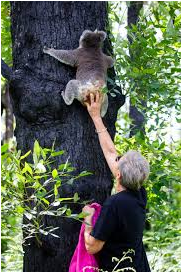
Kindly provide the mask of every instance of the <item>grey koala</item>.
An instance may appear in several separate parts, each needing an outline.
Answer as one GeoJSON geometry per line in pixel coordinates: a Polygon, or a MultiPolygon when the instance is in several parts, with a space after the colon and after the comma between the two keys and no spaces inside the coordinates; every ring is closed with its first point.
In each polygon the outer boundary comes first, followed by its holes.
{"type": "MultiPolygon", "coordinates": [[[[102,44],[106,37],[106,33],[103,31],[98,31],[96,30],[93,32],[89,30],[85,30],[82,34],[79,41],[79,48],[72,50],[55,50],[54,48],[50,48],[44,47],[43,52],[52,56],[57,59],[61,62],[74,67],[77,67],[76,80],[70,80],[66,86],[66,90],[61,93],[66,104],[68,105],[72,104],[73,100],[76,99],[80,101],[84,106],[84,102],[88,100],[88,95],[91,93],[95,93],[102,90],[102,88],[106,87],[106,83],[107,69],[113,66],[114,62],[112,58],[108,56],[103,53],[101,48],[102,44]]],[[[108,106],[108,99],[107,94],[104,94],[101,109],[101,115],[102,117],[106,114],[108,106]]]]}

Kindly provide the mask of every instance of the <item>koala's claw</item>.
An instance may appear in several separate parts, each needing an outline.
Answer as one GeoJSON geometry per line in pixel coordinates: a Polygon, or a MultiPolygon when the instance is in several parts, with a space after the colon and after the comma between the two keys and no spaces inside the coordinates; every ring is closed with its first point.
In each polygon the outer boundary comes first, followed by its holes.
{"type": "Polygon", "coordinates": [[[46,52],[50,49],[46,46],[43,47],[43,52],[46,52]]]}

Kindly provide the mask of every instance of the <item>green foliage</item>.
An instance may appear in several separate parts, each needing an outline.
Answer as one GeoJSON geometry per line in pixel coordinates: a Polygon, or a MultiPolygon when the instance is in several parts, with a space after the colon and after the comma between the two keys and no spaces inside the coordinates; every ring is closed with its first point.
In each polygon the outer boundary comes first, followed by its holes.
{"type": "Polygon", "coordinates": [[[8,1],[1,1],[1,54],[4,60],[8,65],[12,65],[12,44],[10,30],[10,2],[8,1]]]}
{"type": "MultiPolygon", "coordinates": [[[[66,217],[81,221],[83,217],[83,213],[73,214],[69,207],[69,203],[78,203],[79,199],[80,199],[77,192],[75,192],[73,197],[68,197],[60,196],[59,190],[64,183],[72,184],[76,180],[84,176],[90,175],[91,173],[85,171],[76,176],[72,176],[73,169],[68,162],[60,165],[52,170],[51,165],[55,161],[55,157],[63,154],[65,152],[40,147],[38,141],[35,141],[33,151],[29,151],[24,155],[21,156],[21,152],[9,151],[8,148],[8,144],[2,145],[2,153],[1,160],[2,164],[1,168],[2,184],[1,188],[2,196],[1,200],[2,216],[1,228],[2,232],[2,252],[3,258],[2,267],[4,269],[7,256],[11,256],[12,246],[15,252],[17,250],[22,256],[22,251],[19,244],[19,249],[15,248],[12,242],[12,238],[18,236],[17,229],[20,233],[21,228],[23,228],[25,235],[23,242],[24,245],[27,239],[35,237],[40,246],[42,243],[40,237],[41,233],[46,236],[50,235],[54,237],[60,237],[57,233],[59,227],[45,227],[43,224],[43,219],[45,215],[53,217],[66,217]],[[31,155],[33,159],[33,164],[26,161],[31,155]],[[22,224],[21,221],[23,214],[26,219],[26,223],[22,224]]],[[[79,203],[84,205],[88,202],[83,202],[79,203]]]]}
{"type": "Polygon", "coordinates": [[[132,261],[132,259],[130,255],[133,254],[134,256],[135,252],[133,249],[129,249],[128,251],[124,252],[123,253],[122,257],[123,258],[119,259],[115,257],[112,258],[112,262],[113,261],[117,262],[116,266],[113,268],[112,272],[125,272],[127,271],[132,272],[136,272],[136,270],[134,268],[130,267],[119,269],[118,270],[118,266],[124,262],[124,261],[129,260],[131,263],[132,261]]]}
{"type": "MultiPolygon", "coordinates": [[[[135,251],[132,249],[128,249],[128,251],[122,253],[121,258],[119,259],[116,257],[112,257],[112,262],[116,262],[116,264],[113,268],[111,272],[136,272],[136,270],[132,267],[127,267],[119,268],[117,267],[121,267],[122,263],[128,260],[132,263],[133,260],[131,256],[135,254],[135,251]]],[[[100,268],[91,266],[86,266],[83,268],[83,272],[86,272],[91,270],[91,272],[107,272],[100,268]]]]}
{"type": "Polygon", "coordinates": [[[150,230],[145,231],[144,241],[147,248],[149,260],[153,271],[164,271],[177,272],[181,271],[180,266],[180,174],[180,144],[171,139],[169,144],[166,142],[171,113],[174,113],[176,122],[180,122],[181,93],[180,88],[180,54],[181,34],[180,30],[181,24],[181,2],[177,1],[152,1],[145,6],[141,11],[137,25],[132,25],[131,28],[124,26],[127,11],[122,2],[110,2],[109,16],[112,33],[110,37],[113,44],[116,61],[115,67],[117,74],[117,80],[123,91],[130,99],[130,103],[138,108],[143,113],[145,118],[145,136],[142,132],[138,132],[133,138],[128,138],[131,124],[128,113],[120,114],[116,123],[117,133],[115,140],[118,151],[122,154],[131,149],[138,150],[150,161],[150,177],[146,184],[148,195],[148,209],[149,207],[148,220],[150,223],[150,230]],[[126,30],[130,41],[126,38],[122,38],[122,30],[126,30]],[[146,105],[141,102],[145,101],[146,105]],[[122,120],[122,127],[120,121],[122,120]]]}
{"type": "MultiPolygon", "coordinates": [[[[149,160],[151,168],[149,179],[146,183],[148,194],[148,219],[151,228],[145,232],[144,241],[152,270],[158,272],[164,271],[173,272],[180,272],[180,250],[180,144],[176,142],[166,143],[165,137],[166,133],[165,129],[168,124],[172,109],[174,110],[176,121],[180,123],[180,51],[181,1],[151,1],[141,12],[137,26],[133,24],[131,28],[125,27],[132,42],[131,44],[123,37],[120,27],[125,25],[129,1],[123,6],[124,1],[109,2],[108,8],[110,25],[110,38],[114,47],[116,78],[117,84],[121,85],[123,92],[130,97],[132,105],[136,105],[145,115],[146,125],[146,134],[144,135],[140,132],[134,137],[130,138],[126,137],[130,130],[131,121],[126,113],[119,117],[116,124],[117,130],[115,141],[119,152],[123,153],[131,149],[139,150],[149,160]],[[147,102],[145,108],[141,103],[142,99],[147,102]],[[125,124],[121,128],[120,120],[125,124]]],[[[8,151],[8,145],[2,146],[2,219],[1,223],[2,247],[2,270],[7,271],[22,271],[22,258],[23,252],[21,247],[22,237],[22,216],[24,212],[28,225],[23,227],[28,237],[33,235],[41,245],[40,234],[58,236],[58,227],[49,227],[45,229],[41,222],[45,214],[54,217],[71,217],[80,221],[84,214],[73,214],[68,204],[74,202],[79,202],[78,192],[71,197],[65,196],[59,196],[59,190],[63,183],[73,184],[80,176],[91,175],[85,171],[76,176],[71,175],[74,169],[68,161],[60,165],[56,168],[52,168],[52,164],[56,157],[62,155],[64,151],[56,151],[40,147],[38,142],[35,142],[34,150],[22,155],[18,152],[8,151]],[[33,164],[26,159],[33,156],[33,164]],[[25,192],[31,190],[33,194],[29,196],[25,192]],[[29,206],[31,200],[34,206],[29,206]],[[36,209],[41,207],[41,212],[36,209]]],[[[2,27],[1,40],[2,56],[7,64],[12,65],[12,50],[10,28],[10,9],[8,1],[1,1],[1,23],[2,27]]],[[[110,95],[115,96],[116,90],[112,90],[110,95]]],[[[107,93],[108,89],[103,89],[103,93],[107,93]]]]}
{"type": "MultiPolygon", "coordinates": [[[[10,29],[10,2],[8,1],[1,1],[1,55],[3,59],[7,64],[11,66],[12,64],[12,43],[10,29]]],[[[4,88],[5,80],[1,75],[1,78],[2,92],[4,92],[4,88]]]]}
{"type": "MultiPolygon", "coordinates": [[[[117,74],[117,79],[120,84],[123,91],[130,96],[131,103],[144,111],[145,110],[148,118],[153,118],[157,112],[168,114],[168,108],[175,107],[177,114],[180,114],[180,98],[181,94],[180,87],[180,68],[181,24],[181,16],[180,12],[181,8],[181,2],[162,1],[152,2],[144,9],[142,9],[137,26],[132,24],[132,27],[126,27],[128,36],[131,40],[131,44],[127,39],[123,39],[120,37],[119,26],[117,31],[110,37],[113,44],[116,60],[115,67],[117,74]],[[141,103],[142,100],[147,101],[146,110],[141,103]]],[[[112,18],[118,11],[115,6],[116,4],[112,3],[110,17],[112,18]]],[[[117,22],[111,20],[112,29],[117,22]]],[[[122,23],[122,18],[118,23],[122,23]]]]}

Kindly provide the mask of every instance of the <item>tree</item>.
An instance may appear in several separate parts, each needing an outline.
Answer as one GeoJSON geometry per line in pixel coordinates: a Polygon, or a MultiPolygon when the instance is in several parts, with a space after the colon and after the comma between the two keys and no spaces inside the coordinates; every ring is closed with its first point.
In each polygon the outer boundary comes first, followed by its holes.
{"type": "MultiPolygon", "coordinates": [[[[16,123],[15,135],[17,140],[17,147],[24,153],[33,148],[33,143],[37,139],[42,147],[51,147],[53,143],[56,150],[65,150],[64,155],[60,156],[55,164],[57,166],[68,159],[76,169],[76,173],[85,170],[90,171],[94,174],[69,185],[65,184],[59,194],[66,197],[73,196],[77,191],[81,200],[90,200],[102,203],[110,194],[112,186],[111,174],[105,160],[99,144],[97,134],[86,110],[77,100],[70,106],[66,106],[61,96],[61,92],[65,87],[68,81],[75,77],[75,70],[59,62],[43,53],[43,45],[52,46],[58,49],[70,49],[78,47],[79,38],[84,29],[94,29],[107,30],[107,2],[93,2],[89,1],[79,2],[46,1],[38,2],[21,2],[11,2],[11,27],[13,51],[13,66],[11,70],[5,63],[2,63],[2,75],[9,80],[11,96],[16,123]]],[[[36,240],[32,239],[24,247],[24,271],[45,272],[68,271],[69,262],[77,243],[80,223],[73,220],[64,218],[56,219],[50,216],[45,216],[44,226],[59,226],[57,233],[61,239],[41,235],[42,246],[37,245],[36,240]]],[[[124,95],[117,93],[116,97],[109,96],[109,109],[104,121],[113,139],[115,134],[115,124],[118,109],[124,104],[124,95]]],[[[71,208],[73,212],[81,212],[81,206],[75,204],[71,208]]],[[[105,51],[111,51],[111,46],[108,39],[104,46],[105,51]]],[[[115,73],[112,68],[108,74],[114,80],[115,73]]]]}
{"type": "MultiPolygon", "coordinates": [[[[136,134],[138,130],[140,130],[144,131],[144,116],[135,105],[132,105],[131,99],[130,102],[129,115],[132,121],[132,123],[130,129],[130,137],[131,137],[136,134]]],[[[143,1],[130,1],[130,3],[128,9],[128,27],[132,28],[132,25],[136,25],[138,19],[139,13],[143,5],[143,1]]],[[[138,53],[136,52],[132,52],[132,50],[130,50],[130,56],[133,60],[134,59],[134,55],[138,53]]],[[[132,40],[131,36],[128,35],[128,39],[131,45],[132,41],[132,40]]],[[[146,105],[145,101],[141,101],[141,103],[144,107],[146,105]]],[[[135,84],[134,83],[133,89],[135,88],[135,84]]]]}

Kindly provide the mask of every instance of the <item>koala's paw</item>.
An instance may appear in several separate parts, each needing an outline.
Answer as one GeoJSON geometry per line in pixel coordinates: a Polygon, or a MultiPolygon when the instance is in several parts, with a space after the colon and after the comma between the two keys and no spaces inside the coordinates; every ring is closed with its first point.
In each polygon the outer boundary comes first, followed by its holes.
{"type": "Polygon", "coordinates": [[[65,103],[68,104],[66,102],[65,93],[63,90],[61,93],[61,95],[65,103]]]}
{"type": "Polygon", "coordinates": [[[61,95],[64,99],[64,91],[63,92],[62,90],[61,95]]]}
{"type": "Polygon", "coordinates": [[[61,94],[65,103],[68,105],[71,105],[74,99],[74,98],[72,95],[71,97],[66,95],[64,90],[63,92],[62,90],[61,94]]]}

